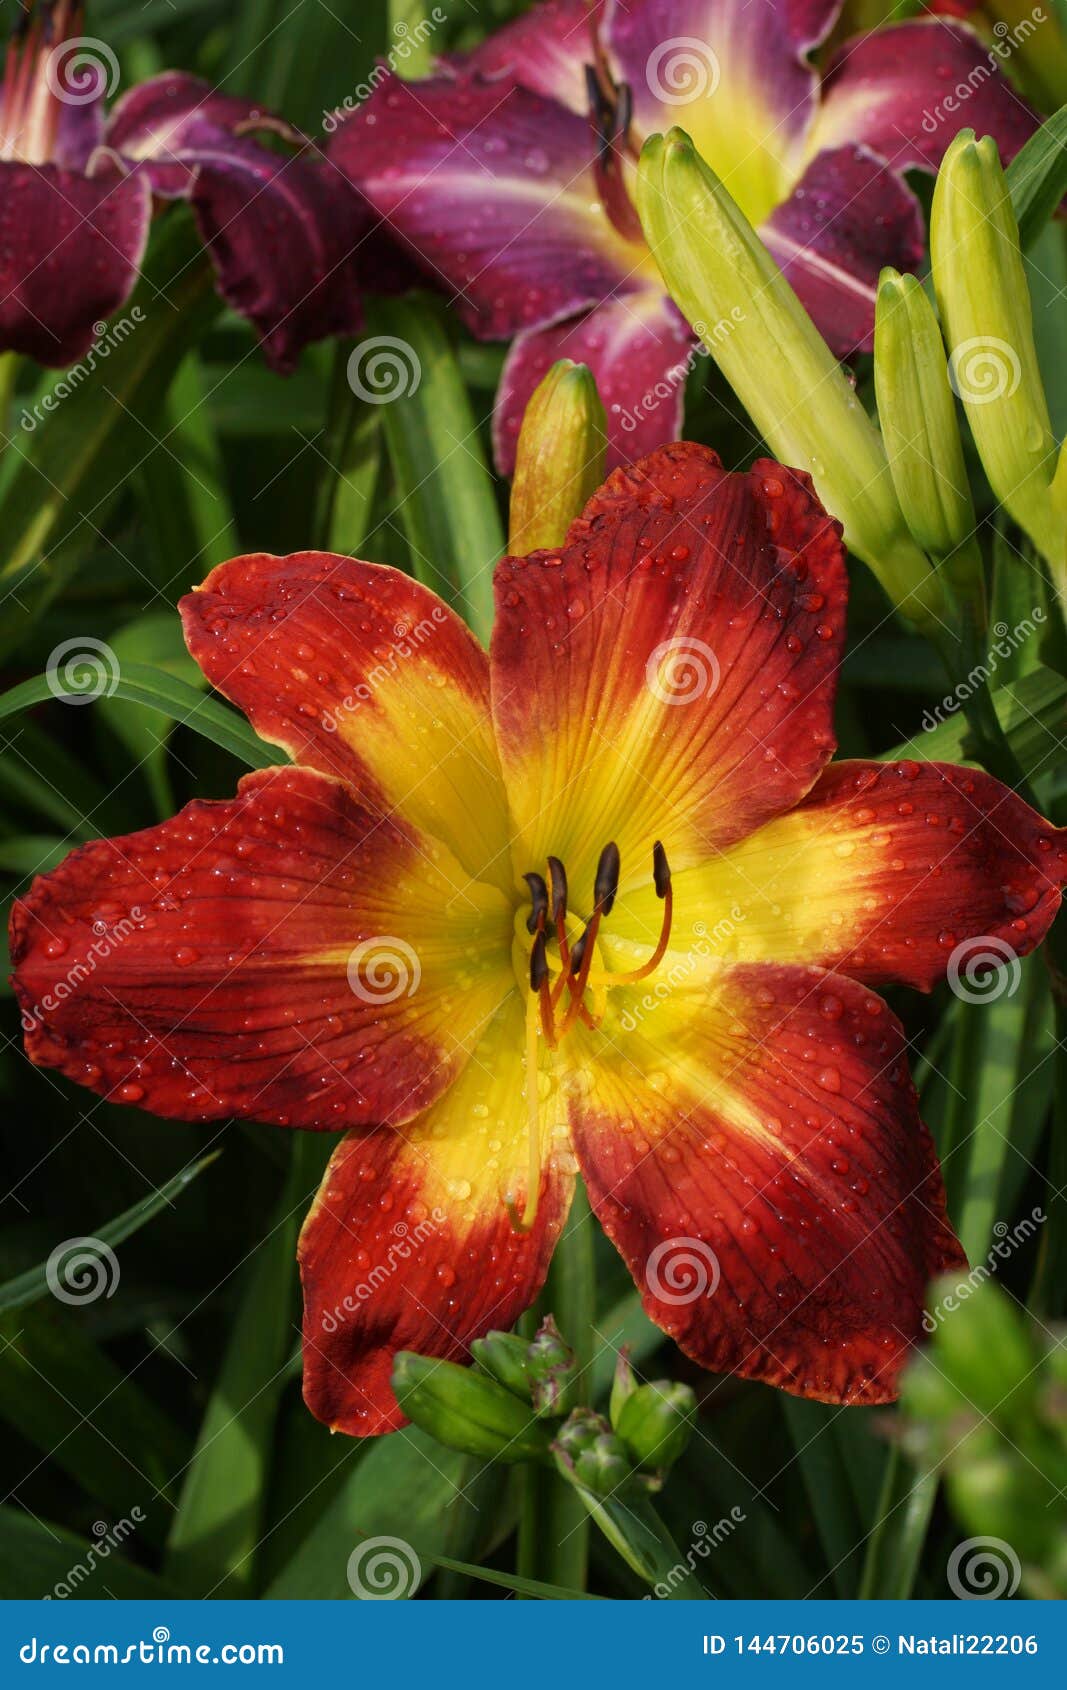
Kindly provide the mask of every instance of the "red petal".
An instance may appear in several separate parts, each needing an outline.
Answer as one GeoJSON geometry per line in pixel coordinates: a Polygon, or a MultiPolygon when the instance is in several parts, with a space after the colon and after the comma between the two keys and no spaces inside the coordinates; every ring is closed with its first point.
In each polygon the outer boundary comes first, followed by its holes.
{"type": "Polygon", "coordinates": [[[0,160],[0,349],[20,352],[48,367],[65,367],[86,354],[101,331],[101,324],[126,300],[136,281],[148,233],[152,202],[147,184],[134,178],[122,178],[106,167],[92,178],[50,165],[35,166],[0,160]]]}
{"type": "Polygon", "coordinates": [[[940,1171],[905,1065],[903,1032],[884,1004],[857,983],[817,971],[766,965],[724,970],[717,994],[685,994],[686,1005],[656,1006],[644,1017],[636,994],[623,1021],[606,1023],[600,1051],[586,1043],[592,1080],[572,1107],[575,1146],[595,1211],[631,1269],[648,1313],[702,1366],[766,1381],[794,1393],[830,1402],[871,1403],[891,1401],[910,1345],[920,1337],[924,1290],[931,1276],[966,1264],[946,1220],[940,1171]]]}
{"type": "Polygon", "coordinates": [[[516,84],[561,103],[584,116],[590,107],[585,68],[594,62],[592,22],[601,0],[545,0],[489,36],[464,62],[466,68],[516,84]]]}
{"type": "Polygon", "coordinates": [[[334,1428],[362,1437],[389,1431],[404,1423],[389,1384],[393,1358],[400,1349],[456,1360],[465,1359],[472,1340],[495,1328],[508,1329],[537,1296],[572,1197],[573,1161],[554,1159],[550,1133],[543,1143],[541,1194],[534,1225],[526,1234],[513,1231],[503,1200],[506,1190],[523,1191],[527,1153],[521,1009],[513,997],[500,1013],[455,1085],[430,1110],[399,1133],[349,1134],[334,1153],[302,1233],[299,1251],[304,1292],[304,1390],[311,1411],[334,1428]]]}
{"type": "MultiPolygon", "coordinates": [[[[999,957],[1007,967],[1038,945],[1056,915],[1067,874],[1067,831],[1055,828],[1010,790],[982,771],[934,763],[846,761],[829,766],[800,805],[710,861],[675,877],[671,958],[663,966],[683,965],[688,984],[711,975],[725,957],[747,962],[810,963],[841,970],[870,984],[901,982],[927,991],[947,974],[966,985],[999,957]]],[[[629,890],[613,910],[607,939],[648,948],[659,928],[660,909],[651,886],[629,890]]],[[[617,968],[635,965],[625,948],[612,958],[617,968]]]]}
{"type": "Polygon", "coordinates": [[[501,757],[523,860],[536,865],[556,853],[584,895],[602,846],[613,838],[621,848],[624,881],[649,878],[653,840],[661,839],[673,868],[700,861],[795,804],[806,793],[833,750],[832,703],[843,638],[846,583],[839,527],[818,504],[807,476],[762,459],[746,474],[729,474],[707,448],[683,444],[664,448],[630,471],[615,471],[572,528],[562,552],[502,561],[496,573],[497,619],[492,642],[493,706],[501,757]]]}
{"type": "Polygon", "coordinates": [[[452,857],[432,840],[365,811],[342,785],[307,770],[279,769],[248,775],[233,801],[191,803],[174,819],[142,832],[81,847],[14,906],[11,925],[14,978],[30,1057],[101,1093],[167,1117],[207,1121],[233,1115],[312,1129],[408,1119],[436,1098],[461,1068],[476,1037],[510,986],[511,911],[497,891],[471,885],[452,857]]]}
{"type": "Polygon", "coordinates": [[[221,564],[180,604],[189,650],[213,685],[237,705],[266,739],[285,748],[296,761],[345,780],[378,815],[401,814],[446,844],[472,876],[510,888],[507,811],[492,732],[487,657],[467,627],[434,594],[397,570],[327,553],[304,552],[281,558],[259,553],[221,564]]]}

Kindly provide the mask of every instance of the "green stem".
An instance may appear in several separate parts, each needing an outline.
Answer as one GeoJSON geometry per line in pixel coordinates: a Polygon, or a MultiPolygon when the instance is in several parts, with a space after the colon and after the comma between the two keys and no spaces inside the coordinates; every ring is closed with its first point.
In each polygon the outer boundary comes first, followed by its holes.
{"type": "Polygon", "coordinates": [[[913,1589],[938,1487],[938,1477],[935,1471],[920,1474],[899,1448],[893,1447],[887,1464],[876,1524],[868,1540],[866,1556],[858,1594],[859,1600],[882,1599],[908,1599],[913,1589]]]}
{"type": "Polygon", "coordinates": [[[988,655],[985,644],[986,620],[984,602],[973,595],[957,596],[958,638],[953,640],[946,630],[939,629],[930,636],[939,653],[952,686],[959,689],[962,706],[973,741],[973,755],[993,775],[1015,790],[1036,809],[1037,804],[1024,771],[1007,737],[992,701],[987,678],[982,674],[988,655]]]}
{"type": "Polygon", "coordinates": [[[569,1487],[621,1557],[662,1599],[707,1600],[707,1594],[692,1568],[692,1554],[684,1558],[645,1493],[629,1487],[622,1495],[600,1498],[581,1487],[569,1487]]]}

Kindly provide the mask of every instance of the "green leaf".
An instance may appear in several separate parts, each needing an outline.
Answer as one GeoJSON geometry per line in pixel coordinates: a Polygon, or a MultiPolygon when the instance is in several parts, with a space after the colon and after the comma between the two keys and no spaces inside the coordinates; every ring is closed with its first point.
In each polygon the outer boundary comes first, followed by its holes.
{"type": "Polygon", "coordinates": [[[174,1593],[158,1579],[126,1560],[111,1547],[111,1543],[128,1541],[137,1528],[129,1518],[117,1533],[114,1528],[121,1522],[109,1522],[111,1530],[95,1543],[74,1535],[61,1527],[32,1517],[13,1506],[0,1506],[0,1585],[6,1599],[34,1600],[49,1596],[150,1601],[170,1598],[174,1593]]]}
{"type": "Polygon", "coordinates": [[[471,1578],[510,1590],[515,1594],[535,1599],[552,1600],[584,1600],[597,1601],[603,1599],[585,1591],[522,1577],[509,1572],[486,1568],[419,1549],[418,1553],[421,1559],[436,1567],[463,1574],[471,1578]]]}
{"type": "Polygon", "coordinates": [[[1026,143],[1007,168],[1006,179],[1019,228],[1020,242],[1025,251],[1043,230],[1067,191],[1067,106],[1063,106],[1043,123],[1041,127],[1026,143]]]}
{"type": "Polygon", "coordinates": [[[154,238],[140,283],[118,321],[129,325],[127,332],[87,374],[84,360],[76,385],[69,374],[58,376],[51,392],[56,405],[33,430],[15,429],[8,451],[18,460],[0,501],[0,530],[4,535],[4,560],[0,580],[5,602],[0,655],[8,654],[73,572],[88,540],[100,532],[109,508],[136,469],[162,447],[158,427],[160,408],[171,381],[188,348],[199,341],[221,307],[211,285],[211,272],[190,216],[172,208],[154,238]]]}
{"type": "MultiPolygon", "coordinates": [[[[198,1161],[180,1171],[149,1197],[133,1205],[110,1222],[96,1229],[91,1237],[112,1248],[135,1233],[183,1192],[191,1182],[221,1155],[221,1150],[208,1153],[198,1161]]],[[[23,1308],[41,1299],[51,1291],[48,1281],[49,1263],[44,1263],[0,1285],[0,1312],[23,1308]]]]}
{"type": "MultiPolygon", "coordinates": [[[[148,707],[198,732],[252,768],[272,767],[288,761],[286,753],[263,742],[241,717],[228,707],[201,693],[175,676],[131,662],[118,674],[110,674],[106,696],[122,698],[148,707]]],[[[56,696],[46,674],[22,683],[0,696],[0,720],[56,696]]]]}
{"type": "Polygon", "coordinates": [[[377,1440],[347,1475],[305,1540],[263,1595],[272,1599],[332,1599],[353,1597],[347,1579],[348,1558],[361,1540],[383,1535],[419,1544],[419,1554],[445,1554],[454,1512],[471,1507],[463,1488],[467,1472],[467,1456],[445,1448],[418,1428],[409,1428],[377,1440]]]}
{"type": "MultiPolygon", "coordinates": [[[[125,625],[109,641],[121,674],[130,664],[151,666],[156,672],[166,672],[200,693],[206,689],[206,679],[186,649],[179,618],[172,611],[154,612],[125,625]]],[[[172,724],[160,724],[158,711],[102,696],[98,710],[146,773],[160,817],[170,816],[176,808],[167,770],[166,748],[172,724]]]]}
{"type": "Polygon", "coordinates": [[[354,368],[366,386],[372,378],[376,341],[389,340],[393,347],[380,349],[379,356],[394,360],[389,381],[394,396],[381,401],[383,427],[394,478],[399,518],[410,547],[414,575],[455,606],[482,640],[487,642],[492,624],[492,571],[506,545],[493,482],[481,445],[478,427],[446,327],[426,301],[378,300],[368,310],[368,334],[353,352],[354,368]]]}
{"type": "Polygon", "coordinates": [[[289,1175],[284,1185],[273,1226],[247,1262],[229,1344],[203,1419],[195,1453],[187,1472],[168,1543],[166,1573],[185,1591],[203,1597],[237,1597],[250,1591],[255,1569],[255,1551],[262,1532],[279,1397],[286,1379],[286,1362],[292,1346],[297,1233],[318,1184],[330,1146],[313,1134],[295,1134],[289,1175]]]}
{"type": "MultiPolygon", "coordinates": [[[[992,693],[992,700],[1011,747],[1025,771],[1031,772],[1054,766],[1060,750],[1067,688],[1067,679],[1042,666],[992,693]]],[[[956,762],[966,760],[969,730],[960,707],[942,709],[936,724],[882,755],[881,760],[911,759],[956,762]]]]}

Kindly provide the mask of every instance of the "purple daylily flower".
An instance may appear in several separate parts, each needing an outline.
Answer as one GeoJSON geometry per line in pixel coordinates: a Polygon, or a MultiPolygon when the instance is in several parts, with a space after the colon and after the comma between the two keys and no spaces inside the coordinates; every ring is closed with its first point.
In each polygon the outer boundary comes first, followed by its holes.
{"type": "Polygon", "coordinates": [[[512,340],[495,409],[496,454],[500,470],[510,474],[524,406],[547,368],[562,355],[590,364],[608,410],[612,464],[635,459],[682,432],[683,376],[695,338],[667,296],[633,210],[636,157],[646,136],[680,123],[752,221],[838,356],[871,347],[877,278],[884,264],[914,269],[925,251],[921,210],[903,175],[909,169],[935,170],[955,131],[965,122],[996,136],[1004,158],[1013,156],[1038,123],[966,25],[930,19],[891,26],[845,43],[821,72],[809,60],[839,20],[840,0],[561,0],[547,0],[430,79],[410,84],[389,75],[335,133],[328,150],[431,279],[446,288],[478,338],[512,340]],[[945,99],[965,85],[966,112],[945,99]]]}
{"type": "Polygon", "coordinates": [[[221,94],[182,72],[159,75],[123,94],[107,118],[104,104],[119,70],[105,43],[81,37],[82,7],[67,0],[41,5],[28,0],[10,44],[0,99],[0,349],[21,351],[45,366],[63,367],[84,355],[105,319],[123,304],[137,279],[155,200],[189,200],[224,299],[256,327],[271,367],[289,372],[305,343],[330,335],[354,333],[361,324],[356,256],[373,226],[373,214],[347,179],[302,137],[248,101],[221,94]],[[272,132],[301,148],[287,155],[263,145],[256,136],[272,132]]]}

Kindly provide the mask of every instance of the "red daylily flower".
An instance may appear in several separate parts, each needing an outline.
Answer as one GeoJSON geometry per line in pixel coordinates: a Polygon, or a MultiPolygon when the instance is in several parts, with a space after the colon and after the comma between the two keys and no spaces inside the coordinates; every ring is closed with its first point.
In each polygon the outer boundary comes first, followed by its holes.
{"type": "Polygon", "coordinates": [[[45,366],[64,367],[85,354],[104,320],[126,301],[139,274],[155,197],[189,199],[224,299],[256,326],[269,364],[288,372],[306,342],[358,329],[361,321],[356,263],[374,219],[343,175],[299,136],[249,102],[218,93],[197,79],[177,72],[158,76],[126,93],[105,120],[104,99],[119,71],[105,44],[81,37],[83,7],[71,0],[25,6],[10,44],[0,100],[0,350],[21,351],[45,366]],[[267,131],[283,135],[303,150],[284,157],[253,138],[267,131]]]}
{"type": "Polygon", "coordinates": [[[14,906],[11,938],[28,1055],[107,1096],[191,1121],[240,1116],[309,1129],[345,1129],[302,1233],[306,1398],[315,1415],[353,1434],[385,1432],[401,1423],[389,1380],[397,1349],[462,1358],[475,1336],[512,1323],[537,1295],[580,1168],[594,1209],[631,1268],[649,1314],[698,1362],[831,1402],[886,1402],[920,1326],[926,1281],[964,1259],[946,1219],[940,1170],[908,1076],[902,1028],[869,985],[896,980],[928,990],[974,935],[1020,956],[1037,944],[1055,915],[1067,869],[1067,837],[984,772],[940,764],[828,762],[848,589],[839,532],[803,475],[767,460],[729,474],[709,449],[679,443],[608,479],[558,550],[500,562],[491,654],[429,590],[390,568],[323,553],[242,557],[220,566],[181,605],[189,648],[212,683],[296,763],[246,775],[234,800],[192,803],[166,824],[81,847],[14,906]]]}
{"type": "MultiPolygon", "coordinates": [[[[665,293],[633,208],[636,153],[648,135],[681,124],[759,232],[834,350],[842,357],[872,345],[876,282],[883,265],[915,270],[924,251],[921,210],[903,175],[909,169],[935,170],[962,120],[996,137],[1003,159],[1011,158],[1038,123],[967,26],[928,18],[880,30],[842,46],[822,75],[808,58],[833,30],[842,0],[624,0],[547,0],[428,81],[384,77],[372,98],[340,126],[328,150],[436,284],[446,286],[473,332],[483,339],[513,339],[497,401],[495,432],[498,467],[511,474],[519,428],[530,395],[552,363],[564,356],[591,366],[609,414],[610,464],[630,461],[681,432],[684,375],[696,339],[665,293]],[[945,108],[945,93],[961,83],[969,90],[966,119],[945,108]]],[[[727,324],[704,326],[709,334],[731,332],[727,324]]]]}

